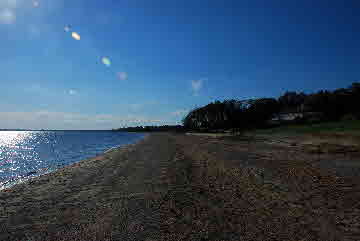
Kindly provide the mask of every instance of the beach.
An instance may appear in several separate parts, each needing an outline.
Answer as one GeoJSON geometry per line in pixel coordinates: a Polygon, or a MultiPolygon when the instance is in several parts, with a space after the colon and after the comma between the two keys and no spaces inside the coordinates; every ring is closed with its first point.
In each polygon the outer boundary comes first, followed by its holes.
{"type": "Polygon", "coordinates": [[[135,144],[111,150],[99,156],[71,165],[0,192],[0,240],[360,240],[360,179],[358,175],[360,156],[358,146],[334,143],[321,144],[311,143],[305,138],[296,138],[242,137],[216,136],[157,133],[152,134],[135,144]]]}

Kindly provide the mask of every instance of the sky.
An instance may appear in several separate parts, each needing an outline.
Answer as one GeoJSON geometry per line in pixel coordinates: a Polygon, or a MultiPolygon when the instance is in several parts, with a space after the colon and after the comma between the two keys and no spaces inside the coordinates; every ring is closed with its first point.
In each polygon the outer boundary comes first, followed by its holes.
{"type": "Polygon", "coordinates": [[[0,0],[0,128],[49,129],[109,129],[125,126],[178,124],[188,111],[216,100],[267,97],[278,97],[287,90],[309,93],[323,89],[334,89],[347,86],[359,80],[360,32],[360,2],[355,0],[334,1],[316,0],[248,0],[237,1],[227,0],[120,0],[0,0]]]}

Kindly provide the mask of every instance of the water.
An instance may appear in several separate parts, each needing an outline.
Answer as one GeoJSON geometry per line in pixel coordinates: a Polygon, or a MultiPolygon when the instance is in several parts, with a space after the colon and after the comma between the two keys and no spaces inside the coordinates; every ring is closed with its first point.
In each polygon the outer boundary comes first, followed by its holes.
{"type": "Polygon", "coordinates": [[[0,131],[0,190],[33,177],[53,171],[62,167],[99,154],[111,148],[133,143],[144,137],[143,133],[134,133],[103,131],[0,131]]]}

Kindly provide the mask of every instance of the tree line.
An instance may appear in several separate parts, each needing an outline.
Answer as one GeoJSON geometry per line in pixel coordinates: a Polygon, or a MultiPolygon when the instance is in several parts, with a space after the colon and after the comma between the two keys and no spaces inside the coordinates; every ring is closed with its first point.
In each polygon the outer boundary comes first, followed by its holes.
{"type": "Polygon", "coordinates": [[[251,128],[259,128],[268,126],[271,122],[268,121],[282,114],[299,113],[305,113],[296,119],[300,122],[306,122],[312,115],[309,113],[317,113],[317,121],[337,121],[344,118],[353,119],[360,119],[360,108],[357,103],[360,103],[360,83],[354,83],[347,88],[341,88],[333,91],[323,90],[309,94],[287,91],[277,99],[273,98],[262,98],[243,100],[238,100],[234,99],[221,101],[215,101],[203,107],[193,109],[183,118],[182,122],[185,129],[192,130],[240,129],[251,128]]]}

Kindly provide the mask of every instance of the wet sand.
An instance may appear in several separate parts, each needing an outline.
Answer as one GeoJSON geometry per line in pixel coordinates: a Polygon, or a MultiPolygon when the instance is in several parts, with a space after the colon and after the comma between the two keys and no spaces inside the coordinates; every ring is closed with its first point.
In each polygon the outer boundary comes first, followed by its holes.
{"type": "Polygon", "coordinates": [[[306,145],[297,140],[272,141],[264,138],[190,136],[178,134],[153,134],[136,144],[113,150],[95,158],[89,159],[0,192],[0,240],[266,240],[360,240],[360,177],[356,174],[360,172],[360,155],[357,149],[346,152],[330,151],[315,151],[313,146],[306,145]],[[344,163],[340,168],[335,163],[344,163]]]}

